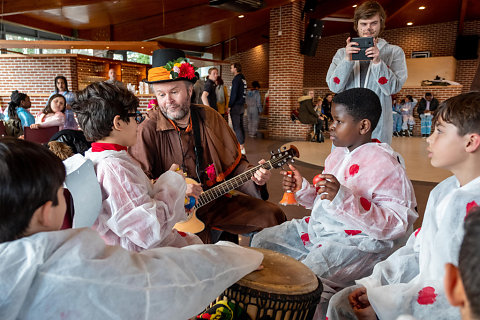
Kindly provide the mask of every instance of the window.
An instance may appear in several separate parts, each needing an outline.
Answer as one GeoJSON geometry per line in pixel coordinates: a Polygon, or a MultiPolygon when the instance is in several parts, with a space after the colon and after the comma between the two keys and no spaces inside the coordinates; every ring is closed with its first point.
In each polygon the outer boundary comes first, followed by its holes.
{"type": "Polygon", "coordinates": [[[93,54],[93,49],[71,49],[71,53],[74,54],[90,55],[91,57],[93,54]]]}
{"type": "MultiPolygon", "coordinates": [[[[39,49],[33,48],[10,48],[7,50],[18,52],[25,54],[37,54],[39,53],[39,49]]],[[[6,33],[6,40],[20,40],[31,41],[35,41],[36,39],[32,37],[27,37],[13,34],[9,33],[6,33]]]]}
{"type": "Polygon", "coordinates": [[[127,54],[127,61],[132,62],[147,64],[151,64],[151,56],[136,52],[128,51],[127,54]]]}

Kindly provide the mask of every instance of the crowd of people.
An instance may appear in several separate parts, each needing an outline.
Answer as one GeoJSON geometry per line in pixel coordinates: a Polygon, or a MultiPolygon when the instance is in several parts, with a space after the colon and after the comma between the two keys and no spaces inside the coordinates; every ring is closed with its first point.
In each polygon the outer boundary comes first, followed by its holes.
{"type": "Polygon", "coordinates": [[[350,38],[334,57],[326,79],[332,92],[316,100],[314,90],[299,98],[299,122],[314,125],[314,141],[323,143],[326,130],[334,146],[317,181],[311,184],[294,165],[283,171],[282,189],[294,194],[298,202],[311,212],[305,217],[288,221],[285,213],[269,200],[267,184],[271,176],[264,159],[253,165],[246,157],[243,119],[246,106],[249,136],[257,136],[259,116],[263,111],[259,82],[253,81],[249,90],[240,63],[231,64],[233,79],[230,93],[215,67],[209,69],[206,81],[202,81],[183,51],[174,48],[153,51],[153,65],[146,78],[156,98],[150,101],[146,116],[139,112],[139,99],[111,74],[109,81],[93,83],[75,93],[69,92],[66,78],[58,76],[46,106],[36,117],[30,114],[31,102],[28,95],[14,90],[3,119],[12,137],[0,138],[0,250],[3,278],[0,288],[0,317],[7,319],[59,318],[188,319],[200,314],[220,293],[246,275],[262,268],[263,253],[219,239],[251,235],[251,247],[269,249],[290,256],[307,266],[322,281],[323,291],[314,319],[395,319],[405,315],[419,319],[479,319],[479,292],[480,170],[480,92],[468,92],[439,102],[428,91],[419,102],[410,95],[392,102],[391,95],[399,91],[406,77],[404,51],[378,38],[387,17],[378,2],[367,1],[355,10],[354,25],[360,37],[375,37],[374,47],[367,49],[368,63],[351,60],[357,50],[350,38]],[[400,155],[390,145],[392,135],[412,135],[414,123],[413,112],[415,106],[421,119],[421,133],[426,139],[431,166],[449,170],[453,175],[440,183],[430,193],[421,228],[412,230],[418,216],[415,192],[400,155]],[[67,208],[63,183],[79,162],[67,160],[76,152],[75,158],[91,163],[101,192],[100,211],[91,228],[61,229],[67,208]],[[36,129],[58,125],[60,132],[82,134],[76,144],[62,140],[74,152],[61,159],[41,145],[21,139],[25,127],[36,129]],[[187,200],[199,201],[212,187],[248,172],[252,174],[235,189],[239,192],[211,196],[193,211],[187,200]],[[206,226],[198,233],[177,230],[176,225],[189,217],[195,214],[206,226]],[[173,65],[183,72],[170,72],[173,65]]]}

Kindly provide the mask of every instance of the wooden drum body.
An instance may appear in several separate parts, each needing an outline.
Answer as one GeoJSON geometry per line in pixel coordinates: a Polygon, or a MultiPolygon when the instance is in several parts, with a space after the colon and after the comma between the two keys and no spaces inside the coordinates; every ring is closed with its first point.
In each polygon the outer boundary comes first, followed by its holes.
{"type": "Polygon", "coordinates": [[[323,290],[321,282],[311,270],[302,263],[286,255],[266,249],[250,248],[264,253],[263,265],[264,269],[252,272],[224,291],[217,301],[226,298],[237,306],[245,310],[252,320],[264,320],[268,319],[279,320],[303,320],[312,319],[323,290]]]}

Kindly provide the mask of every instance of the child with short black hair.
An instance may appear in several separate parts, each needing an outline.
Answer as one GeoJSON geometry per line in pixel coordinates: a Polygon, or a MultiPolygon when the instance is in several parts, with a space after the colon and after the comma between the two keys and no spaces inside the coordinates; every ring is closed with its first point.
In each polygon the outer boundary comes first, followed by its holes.
{"type": "MultiPolygon", "coordinates": [[[[108,245],[120,245],[128,250],[139,251],[155,247],[168,246],[179,247],[202,242],[196,235],[173,230],[175,223],[186,219],[185,206],[185,194],[198,196],[202,187],[189,185],[188,190],[183,176],[173,171],[166,172],[153,184],[138,164],[127,152],[127,148],[136,143],[137,127],[143,118],[137,111],[139,103],[138,98],[123,86],[104,82],[97,82],[77,93],[72,108],[77,115],[79,124],[89,141],[94,141],[90,150],[85,152],[85,157],[92,160],[102,192],[102,210],[93,226],[108,245]]],[[[176,164],[172,169],[179,168],[176,164]]]]}
{"type": "Polygon", "coordinates": [[[406,245],[395,252],[384,261],[377,264],[370,276],[356,281],[358,286],[350,287],[340,292],[332,298],[328,312],[329,319],[356,319],[354,313],[361,315],[373,311],[381,319],[393,319],[402,314],[412,315],[419,319],[460,319],[459,311],[447,302],[443,284],[446,263],[458,264],[458,254],[464,233],[463,223],[470,210],[480,204],[480,127],[480,92],[471,92],[450,98],[441,104],[433,120],[434,133],[427,138],[429,157],[433,166],[450,170],[454,175],[439,183],[430,194],[421,228],[411,235],[406,245]]]}
{"type": "Polygon", "coordinates": [[[312,186],[292,165],[293,177],[288,177],[284,171],[284,189],[294,191],[298,203],[312,210],[311,216],[286,222],[281,225],[262,230],[253,238],[252,246],[270,249],[292,256],[310,267],[321,279],[326,291],[332,292],[350,285],[357,279],[370,273],[376,263],[384,259],[393,252],[396,247],[404,244],[412,230],[412,225],[417,217],[415,210],[416,202],[412,186],[403,166],[399,162],[398,156],[389,145],[376,140],[372,142],[371,135],[380,118],[381,108],[379,98],[373,91],[363,88],[353,88],[336,95],[333,100],[332,115],[334,120],[330,127],[330,138],[336,147],[326,159],[324,172],[320,176],[323,180],[312,186]]]}
{"type": "Polygon", "coordinates": [[[106,246],[96,232],[88,228],[57,231],[62,224],[66,209],[62,186],[65,178],[65,169],[61,161],[46,148],[36,143],[12,138],[0,138],[0,224],[0,257],[2,265],[0,269],[0,314],[2,319],[55,319],[68,317],[78,319],[147,319],[153,318],[172,319],[188,319],[199,313],[225,289],[258,267],[262,259],[261,253],[230,244],[216,245],[199,245],[186,248],[158,248],[139,253],[132,253],[118,246],[106,246]]]}

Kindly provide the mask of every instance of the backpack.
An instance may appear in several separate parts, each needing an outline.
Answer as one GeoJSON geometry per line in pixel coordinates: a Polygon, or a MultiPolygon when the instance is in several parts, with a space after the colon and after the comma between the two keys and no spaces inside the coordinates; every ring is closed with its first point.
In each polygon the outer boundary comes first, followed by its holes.
{"type": "Polygon", "coordinates": [[[11,136],[17,138],[22,135],[23,135],[23,127],[21,121],[18,119],[10,119],[7,121],[1,120],[4,124],[6,131],[7,136],[11,136]]]}

